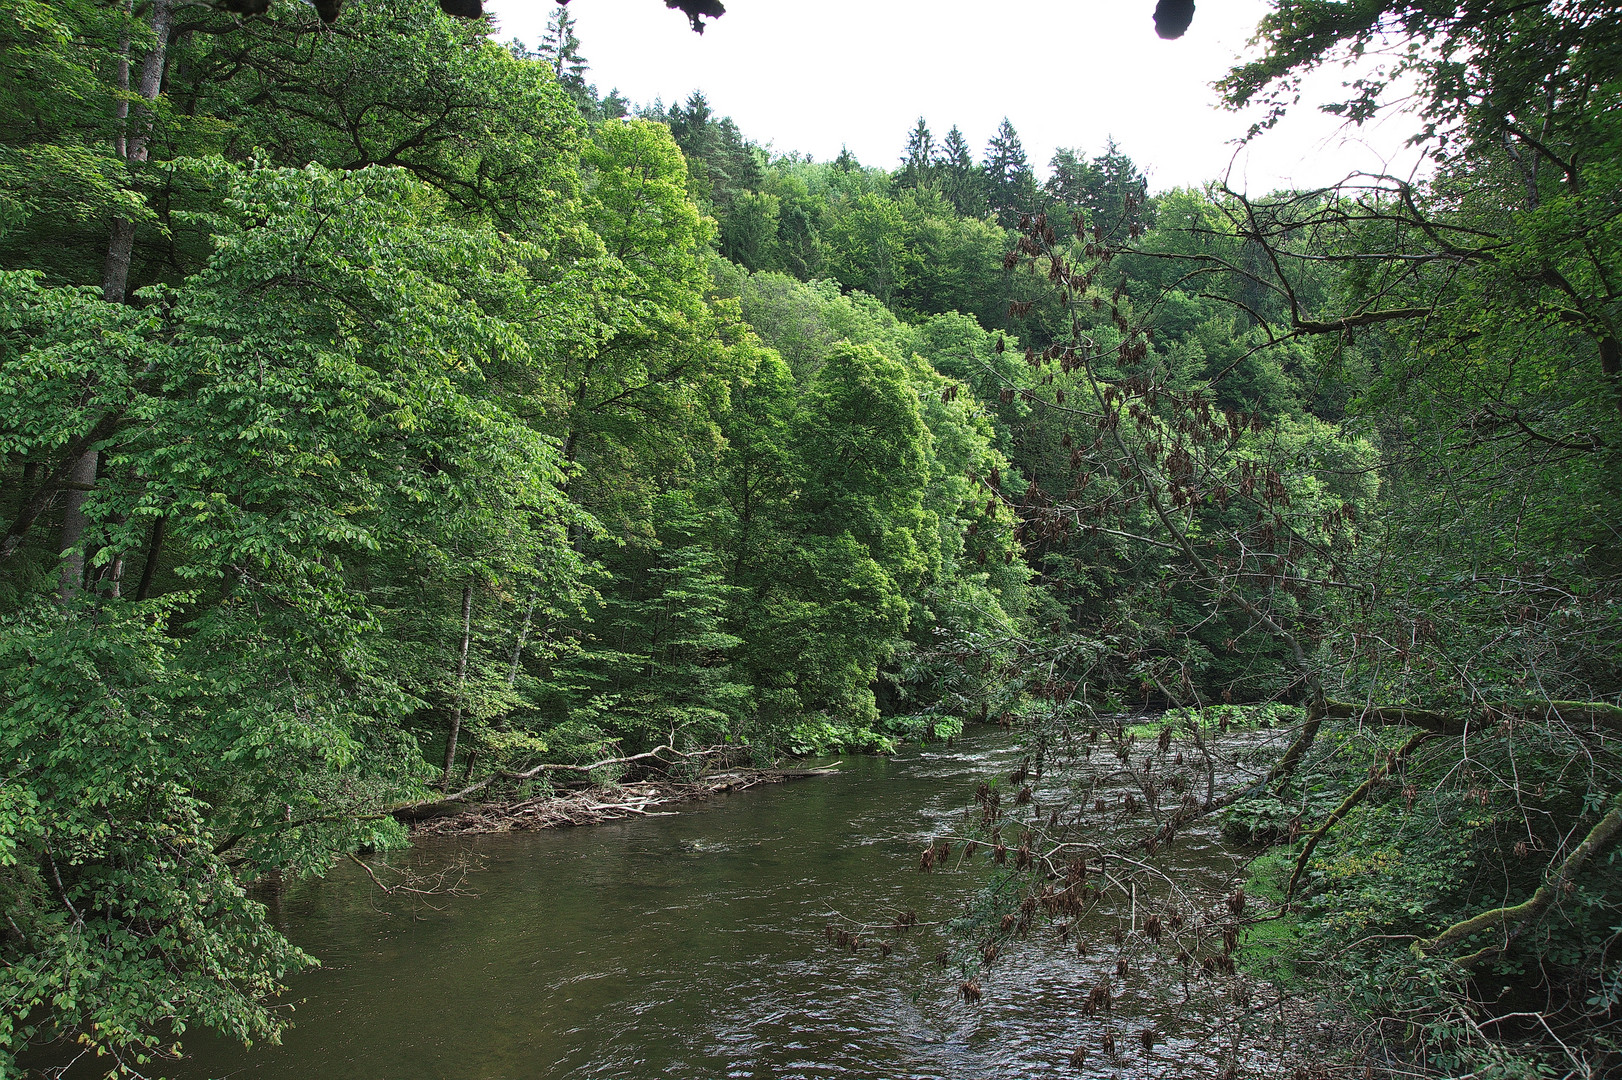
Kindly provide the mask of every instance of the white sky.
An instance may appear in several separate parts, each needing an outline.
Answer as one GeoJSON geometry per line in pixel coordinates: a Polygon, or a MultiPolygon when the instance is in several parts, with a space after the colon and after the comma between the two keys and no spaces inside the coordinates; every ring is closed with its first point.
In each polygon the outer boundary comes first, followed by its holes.
{"type": "MultiPolygon", "coordinates": [[[[1371,128],[1343,130],[1338,120],[1301,105],[1290,119],[1235,156],[1234,140],[1245,132],[1250,118],[1216,109],[1211,85],[1242,51],[1268,0],[1199,0],[1193,25],[1184,39],[1164,42],[1153,33],[1153,0],[726,0],[728,11],[700,36],[691,32],[683,15],[654,0],[573,0],[570,6],[592,81],[602,93],[616,87],[635,104],[682,101],[694,88],[703,90],[717,113],[733,117],[747,137],[781,151],[811,152],[818,160],[832,159],[844,144],[865,164],[896,167],[910,127],[922,114],[938,141],[957,123],[978,157],[1003,116],[1010,118],[1039,174],[1059,145],[1094,155],[1111,135],[1147,174],[1156,190],[1229,176],[1231,185],[1255,193],[1281,187],[1326,185],[1357,169],[1407,172],[1414,156],[1401,147],[1410,125],[1399,115],[1371,128]]],[[[546,0],[486,0],[499,23],[497,38],[539,42],[554,6],[546,0]]],[[[1337,70],[1322,73],[1308,87],[1306,102],[1328,98],[1346,77],[1337,70]]]]}

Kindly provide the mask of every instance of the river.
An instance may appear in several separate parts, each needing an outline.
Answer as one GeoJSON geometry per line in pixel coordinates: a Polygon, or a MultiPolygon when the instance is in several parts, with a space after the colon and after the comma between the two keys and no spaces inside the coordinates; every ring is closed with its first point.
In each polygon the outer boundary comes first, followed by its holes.
{"type": "MultiPolygon", "coordinates": [[[[894,952],[838,950],[824,936],[828,923],[885,922],[909,908],[925,923],[951,918],[989,877],[986,858],[925,874],[917,871],[919,850],[934,835],[958,833],[976,781],[1018,763],[1001,740],[980,734],[951,748],[910,749],[894,757],[840,758],[838,775],[770,785],[678,806],[679,813],[573,829],[425,841],[391,859],[424,875],[473,859],[462,895],[384,896],[353,863],[288,890],[273,908],[285,934],[323,961],[321,969],[295,978],[288,1001],[294,1023],[283,1044],[250,1049],[191,1032],[188,1059],[162,1068],[174,1080],[217,1078],[360,1080],[560,1080],[564,1078],[891,1078],[957,1080],[1043,1076],[1206,1077],[1217,1073],[1214,1027],[1186,1005],[1176,965],[1134,934],[1118,944],[1100,925],[1088,957],[1058,940],[1046,921],[981,976],[982,1002],[966,1004],[956,992],[964,973],[935,960],[946,941],[935,927],[866,937],[894,942],[894,952]],[[1083,1016],[1086,992],[1128,952],[1145,974],[1116,980],[1114,1012],[1107,1016],[1083,1016]],[[1097,1051],[1105,1029],[1116,1033],[1119,1058],[1097,1051]],[[1069,1064],[1076,1047],[1092,1047],[1084,1066],[1069,1064]],[[1136,1033],[1148,1026],[1157,1036],[1145,1051],[1136,1033]]],[[[1169,878],[1220,885],[1235,863],[1212,831],[1194,829],[1160,863],[1169,878]]]]}

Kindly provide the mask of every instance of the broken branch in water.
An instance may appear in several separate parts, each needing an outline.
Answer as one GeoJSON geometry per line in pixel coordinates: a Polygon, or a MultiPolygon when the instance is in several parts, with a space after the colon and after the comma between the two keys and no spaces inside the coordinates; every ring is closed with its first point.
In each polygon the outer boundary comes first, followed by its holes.
{"type": "Polygon", "coordinates": [[[347,857],[364,871],[378,889],[388,895],[405,894],[419,896],[463,896],[471,894],[462,887],[470,867],[470,863],[483,861],[474,856],[465,855],[442,867],[435,874],[419,877],[408,871],[390,867],[385,867],[400,875],[400,881],[392,885],[384,882],[368,863],[352,852],[347,852],[347,857]],[[451,875],[455,875],[455,882],[450,881],[451,875]]]}
{"type": "Polygon", "coordinates": [[[760,784],[830,774],[833,770],[822,769],[756,770],[731,770],[694,783],[648,782],[612,789],[592,788],[560,795],[539,796],[515,802],[466,806],[456,813],[437,816],[424,813],[412,826],[417,833],[462,835],[533,830],[554,827],[595,824],[635,816],[662,816],[656,807],[713,794],[743,790],[760,784]]]}

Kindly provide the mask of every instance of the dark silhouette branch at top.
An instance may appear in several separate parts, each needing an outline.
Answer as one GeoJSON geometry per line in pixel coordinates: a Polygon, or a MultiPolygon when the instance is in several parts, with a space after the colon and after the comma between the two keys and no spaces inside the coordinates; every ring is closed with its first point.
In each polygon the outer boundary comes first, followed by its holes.
{"type": "MultiPolygon", "coordinates": [[[[704,28],[703,18],[715,19],[725,13],[725,5],[718,0],[665,0],[667,8],[680,10],[687,16],[694,31],[702,33],[704,28]]],[[[439,5],[445,13],[454,17],[468,19],[480,18],[484,14],[482,0],[438,0],[439,5]]],[[[217,0],[218,6],[234,13],[246,15],[262,14],[269,10],[272,0],[217,0]]],[[[312,0],[322,23],[333,24],[341,12],[344,0],[312,0]]],[[[560,4],[566,4],[567,0],[559,0],[560,4]]]]}
{"type": "MultiPolygon", "coordinates": [[[[718,18],[725,13],[725,5],[718,0],[665,0],[667,8],[681,10],[688,18],[694,32],[703,33],[705,26],[701,19],[706,18],[713,19],[718,18]]],[[[442,8],[451,14],[458,14],[446,6],[448,0],[440,0],[442,8]]],[[[461,2],[477,6],[480,0],[461,0],[461,2]]],[[[569,0],[556,0],[562,6],[566,6],[569,0]]]]}
{"type": "Polygon", "coordinates": [[[1177,39],[1184,35],[1191,24],[1194,15],[1195,5],[1192,0],[1158,0],[1154,14],[1154,19],[1157,35],[1164,39],[1177,39]]]}
{"type": "MultiPolygon", "coordinates": [[[[1158,0],[1154,15],[1157,36],[1166,39],[1174,39],[1182,37],[1191,24],[1195,9],[1193,0],[1158,0]]],[[[687,16],[694,32],[703,33],[705,26],[704,19],[717,19],[727,11],[721,0],[665,0],[665,7],[680,11],[687,16]]],[[[439,5],[446,14],[459,18],[472,19],[484,16],[482,0],[438,0],[439,5]]],[[[269,9],[272,0],[216,0],[219,7],[238,14],[251,15],[262,14],[269,9]]],[[[312,0],[321,20],[328,24],[336,22],[345,0],[312,0]]],[[[557,0],[560,6],[566,6],[569,0],[557,0]]]]}

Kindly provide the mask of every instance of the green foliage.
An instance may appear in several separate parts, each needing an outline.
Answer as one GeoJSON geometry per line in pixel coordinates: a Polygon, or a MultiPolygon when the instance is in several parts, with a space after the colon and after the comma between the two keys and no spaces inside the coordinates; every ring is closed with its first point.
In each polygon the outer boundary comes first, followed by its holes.
{"type": "Polygon", "coordinates": [[[559,85],[544,61],[520,59],[487,39],[479,26],[444,16],[435,7],[412,0],[389,0],[348,10],[340,27],[328,29],[301,5],[274,5],[264,32],[247,40],[232,32],[191,37],[175,44],[187,52],[176,58],[182,84],[170,89],[171,96],[195,96],[198,110],[215,119],[204,147],[238,159],[260,152],[276,163],[299,168],[312,162],[346,170],[375,165],[398,166],[443,192],[454,208],[473,217],[491,220],[548,248],[573,243],[564,211],[580,187],[577,159],[583,128],[567,88],[559,85]]]}
{"type": "Polygon", "coordinates": [[[1175,707],[1166,710],[1152,723],[1128,725],[1124,733],[1141,739],[1158,737],[1162,729],[1169,726],[1174,732],[1197,731],[1204,735],[1220,735],[1228,732],[1281,727],[1300,722],[1304,711],[1299,707],[1276,702],[1264,702],[1256,705],[1238,705],[1222,703],[1212,705],[1175,707]]]}
{"type": "MultiPolygon", "coordinates": [[[[491,730],[526,706],[505,671],[514,607],[548,623],[579,607],[583,559],[567,539],[595,527],[564,495],[563,455],[542,424],[557,395],[558,354],[603,321],[581,295],[604,250],[578,207],[580,122],[547,76],[424,6],[369,7],[357,35],[321,33],[297,10],[278,9],[249,43],[205,33],[170,42],[171,90],[188,108],[136,103],[127,123],[155,125],[149,162],[109,156],[113,58],[126,29],[138,62],[153,33],[90,8],[58,5],[7,12],[6,32],[32,52],[32,74],[8,67],[3,91],[31,125],[7,127],[0,183],[37,192],[12,201],[0,232],[0,435],[8,541],[0,588],[0,709],[5,710],[0,825],[4,1030],[0,1034],[0,1073],[35,1039],[67,1035],[133,1071],[196,1023],[248,1040],[275,1039],[286,1018],[265,1007],[285,976],[313,962],[278,935],[246,890],[254,880],[324,872],[335,853],[404,842],[388,807],[424,795],[425,755],[452,710],[491,730]],[[138,224],[132,306],[105,303],[94,293],[111,216],[138,224]],[[64,512],[62,492],[85,447],[94,449],[91,489],[64,512]],[[457,675],[460,594],[474,591],[472,661],[457,675]],[[250,162],[181,154],[257,147],[269,151],[250,162]],[[83,576],[57,574],[62,546],[83,557],[83,576]],[[367,116],[334,143],[335,116],[367,116]]],[[[542,753],[544,742],[506,724],[503,754],[542,753]]]]}
{"type": "MultiPolygon", "coordinates": [[[[1005,513],[987,515],[972,476],[1007,464],[994,445],[996,429],[981,405],[922,357],[948,367],[945,342],[978,356],[995,357],[991,338],[970,319],[950,315],[913,328],[870,300],[768,274],[742,275],[721,266],[715,288],[736,296],[746,319],[790,362],[758,366],[727,427],[727,499],[735,520],[737,582],[748,589],[743,617],[763,630],[736,630],[748,642],[759,642],[763,707],[790,716],[809,708],[849,709],[865,725],[878,715],[920,737],[948,737],[965,717],[981,716],[1001,691],[994,679],[967,676],[939,645],[969,634],[983,641],[1009,637],[1023,609],[1028,569],[1015,560],[1011,521],[1005,513]],[[805,388],[794,397],[795,376],[805,388]]],[[[807,739],[806,745],[835,745],[838,738],[807,739]]]]}
{"type": "MultiPolygon", "coordinates": [[[[1338,721],[1226,815],[1229,836],[1282,846],[1254,866],[1254,892],[1278,902],[1305,836],[1375,770],[1376,780],[1307,858],[1289,918],[1251,931],[1245,961],[1379,1017],[1419,1017],[1410,1039],[1435,1069],[1514,1071],[1513,1055],[1458,1020],[1467,980],[1445,960],[1397,947],[1539,887],[1615,793],[1614,745],[1536,709],[1552,700],[1617,701],[1622,655],[1617,583],[1619,153],[1614,5],[1279,4],[1224,90],[1233,102],[1288,101],[1305,70],[1405,33],[1395,64],[1336,108],[1359,121],[1391,77],[1415,82],[1439,168],[1428,182],[1249,198],[1216,187],[1149,194],[1142,170],[1116,148],[1059,151],[1041,187],[1007,119],[977,166],[957,127],[938,145],[921,117],[897,172],[768,153],[700,95],[626,119],[623,99],[598,96],[566,14],[534,54],[416,0],[369,3],[330,29],[298,4],[252,18],[191,7],[173,38],[151,9],[28,0],[0,12],[0,668],[0,1073],[44,1036],[76,1037],[132,1071],[198,1022],[245,1040],[275,1039],[282,1020],[265,1003],[309,959],[274,932],[247,886],[324,870],[338,853],[404,842],[390,808],[430,797],[434,777],[507,791],[510,772],[545,761],[585,764],[659,746],[745,745],[756,758],[952,739],[975,719],[1029,717],[1037,774],[1089,724],[1115,741],[1300,726],[1318,695],[1480,718],[1467,743],[1448,733],[1399,766],[1405,731],[1338,721]],[[1131,704],[1183,706],[1138,729],[1098,717],[1131,704]],[[117,79],[167,47],[155,98],[117,79]],[[133,229],[129,280],[101,282],[133,229]]],[[[1616,1001],[1615,863],[1595,860],[1550,909],[1484,964],[1522,993],[1542,974],[1588,1005],[1555,1019],[1582,1028],[1616,1001]]],[[[1013,912],[1015,879],[1002,875],[988,910],[1013,912]]],[[[1279,754],[1257,744],[1238,765],[1268,769],[1279,754]]]]}
{"type": "Polygon", "coordinates": [[[787,732],[785,744],[790,753],[803,756],[810,755],[824,756],[835,753],[860,752],[885,754],[895,752],[897,741],[894,737],[881,734],[858,722],[838,722],[820,714],[796,722],[787,732]]]}
{"type": "MultiPolygon", "coordinates": [[[[739,681],[731,659],[744,640],[726,631],[727,614],[736,603],[736,588],[727,584],[719,552],[692,539],[698,523],[675,505],[660,507],[661,547],[631,547],[607,560],[617,573],[614,587],[603,589],[587,610],[593,645],[573,660],[573,670],[591,696],[570,712],[577,719],[585,716],[639,746],[669,743],[683,749],[751,738],[754,694],[749,684],[739,681]]],[[[664,503],[680,503],[677,496],[667,496],[664,503]]]]}

